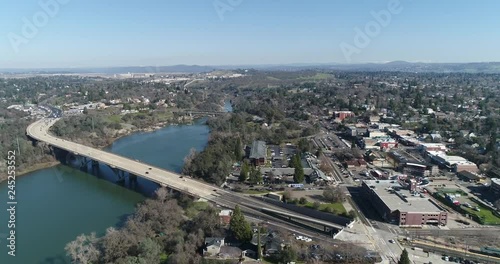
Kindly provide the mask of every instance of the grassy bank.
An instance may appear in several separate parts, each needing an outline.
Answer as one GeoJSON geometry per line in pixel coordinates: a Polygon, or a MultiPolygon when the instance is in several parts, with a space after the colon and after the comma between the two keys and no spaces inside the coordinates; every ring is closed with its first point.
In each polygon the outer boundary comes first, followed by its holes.
{"type": "Polygon", "coordinates": [[[304,206],[313,209],[320,210],[318,211],[330,212],[338,215],[345,214],[347,213],[342,203],[321,203],[318,208],[315,208],[315,206],[313,202],[308,202],[305,204],[300,206],[304,206]]]}
{"type": "MultiPolygon", "coordinates": [[[[16,178],[30,173],[35,171],[52,167],[59,165],[61,163],[58,161],[54,161],[52,162],[47,162],[43,163],[35,164],[24,169],[16,171],[16,178]]],[[[8,177],[6,175],[5,178],[1,177],[0,179],[0,183],[7,180],[8,177]]]]}

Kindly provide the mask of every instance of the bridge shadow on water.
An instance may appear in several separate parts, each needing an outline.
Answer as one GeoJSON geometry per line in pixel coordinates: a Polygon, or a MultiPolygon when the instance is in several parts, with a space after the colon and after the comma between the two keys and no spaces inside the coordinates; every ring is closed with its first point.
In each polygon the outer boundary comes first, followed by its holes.
{"type": "Polygon", "coordinates": [[[154,182],[139,176],[135,176],[123,171],[116,170],[104,164],[95,164],[90,160],[80,156],[76,156],[64,150],[54,150],[54,155],[58,161],[62,164],[73,169],[81,171],[97,178],[123,187],[134,191],[147,197],[152,197],[160,185],[154,182]]]}

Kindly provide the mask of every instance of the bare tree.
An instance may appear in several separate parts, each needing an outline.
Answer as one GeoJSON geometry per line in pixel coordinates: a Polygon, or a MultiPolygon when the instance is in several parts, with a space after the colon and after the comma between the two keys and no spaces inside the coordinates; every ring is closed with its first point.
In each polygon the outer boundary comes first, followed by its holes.
{"type": "Polygon", "coordinates": [[[95,233],[92,233],[89,235],[82,234],[76,238],[76,240],[69,242],[65,247],[67,255],[71,257],[73,263],[79,263],[83,264],[97,262],[100,256],[100,252],[96,246],[98,240],[95,233]]]}
{"type": "Polygon", "coordinates": [[[117,230],[112,227],[107,229],[106,234],[102,239],[103,257],[103,262],[108,263],[112,263],[119,259],[124,258],[128,255],[128,249],[135,245],[135,240],[128,236],[125,231],[117,230]]]}
{"type": "Polygon", "coordinates": [[[322,161],[320,165],[320,170],[327,174],[329,174],[333,173],[333,168],[326,162],[328,161],[322,160],[322,161]]]}
{"type": "Polygon", "coordinates": [[[161,202],[163,202],[169,199],[170,197],[168,190],[164,187],[160,187],[162,188],[157,189],[155,193],[155,199],[161,202]]]}
{"type": "Polygon", "coordinates": [[[334,203],[343,201],[345,197],[343,191],[338,187],[334,187],[328,186],[323,192],[323,197],[324,197],[326,201],[334,203]]]}
{"type": "Polygon", "coordinates": [[[185,170],[190,167],[191,164],[196,155],[197,152],[196,151],[194,148],[191,148],[189,153],[184,159],[183,173],[187,173],[186,172],[185,170]]]}

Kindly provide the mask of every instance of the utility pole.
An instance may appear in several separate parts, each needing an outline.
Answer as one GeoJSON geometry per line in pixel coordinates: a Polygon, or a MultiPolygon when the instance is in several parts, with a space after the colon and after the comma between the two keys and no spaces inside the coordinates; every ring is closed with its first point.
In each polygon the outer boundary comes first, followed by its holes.
{"type": "Polygon", "coordinates": [[[16,137],[17,146],[18,150],[18,155],[20,156],[21,155],[19,141],[18,137],[16,137]]]}
{"type": "Polygon", "coordinates": [[[94,120],[92,115],[91,119],[92,127],[92,131],[94,131],[94,120]]]}

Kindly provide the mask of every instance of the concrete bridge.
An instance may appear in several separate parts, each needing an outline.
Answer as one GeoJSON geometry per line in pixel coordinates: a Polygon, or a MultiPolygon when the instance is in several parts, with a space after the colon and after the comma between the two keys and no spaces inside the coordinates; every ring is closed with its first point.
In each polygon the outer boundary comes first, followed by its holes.
{"type": "Polygon", "coordinates": [[[59,119],[42,119],[31,124],[27,129],[28,136],[39,141],[48,143],[52,146],[69,152],[76,156],[81,156],[100,163],[105,164],[112,168],[127,172],[133,175],[142,177],[149,180],[190,195],[194,197],[203,198],[210,200],[214,196],[218,196],[217,191],[224,191],[218,187],[189,178],[185,177],[181,178],[181,175],[132,159],[121,156],[108,152],[83,145],[52,136],[48,133],[48,129],[59,119]]]}
{"type": "Polygon", "coordinates": [[[256,215],[267,215],[271,212],[285,216],[290,219],[295,219],[305,221],[328,228],[334,228],[341,229],[345,226],[312,218],[293,212],[281,207],[258,201],[242,194],[227,191],[219,187],[187,177],[147,164],[143,162],[118,155],[52,136],[48,131],[53,124],[58,121],[58,117],[57,118],[42,119],[35,122],[28,126],[27,131],[27,135],[33,139],[46,143],[56,148],[64,150],[76,156],[80,156],[86,158],[94,163],[106,164],[115,171],[127,172],[135,177],[136,175],[157,183],[162,186],[170,188],[197,198],[200,198],[225,207],[232,208],[239,204],[243,211],[256,215]]]}

